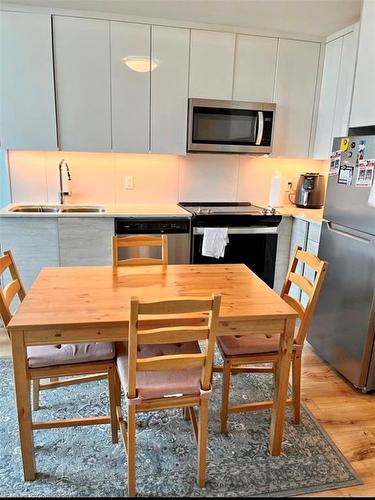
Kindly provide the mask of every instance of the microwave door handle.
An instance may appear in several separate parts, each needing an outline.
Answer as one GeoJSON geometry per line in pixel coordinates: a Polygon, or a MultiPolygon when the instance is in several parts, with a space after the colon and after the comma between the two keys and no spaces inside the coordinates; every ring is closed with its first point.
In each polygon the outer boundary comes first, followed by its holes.
{"type": "Polygon", "coordinates": [[[260,145],[262,141],[263,136],[264,124],[263,112],[262,111],[258,111],[258,131],[256,140],[255,145],[260,145]]]}

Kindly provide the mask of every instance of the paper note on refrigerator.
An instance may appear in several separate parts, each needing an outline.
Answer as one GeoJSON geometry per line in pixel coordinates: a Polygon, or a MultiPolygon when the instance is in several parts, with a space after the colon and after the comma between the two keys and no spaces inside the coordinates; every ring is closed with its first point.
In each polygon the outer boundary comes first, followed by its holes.
{"type": "Polygon", "coordinates": [[[358,163],[358,169],[356,183],[356,187],[371,187],[373,183],[374,176],[375,160],[360,160],[358,163]]]}
{"type": "MultiPolygon", "coordinates": [[[[373,183],[371,188],[370,193],[368,200],[368,205],[375,208],[375,183],[373,183]]],[[[367,164],[366,168],[372,169],[371,170],[371,175],[372,177],[371,182],[373,182],[374,177],[375,159],[371,160],[367,160],[367,164]]],[[[370,174],[368,171],[368,176],[370,176],[370,174]]]]}

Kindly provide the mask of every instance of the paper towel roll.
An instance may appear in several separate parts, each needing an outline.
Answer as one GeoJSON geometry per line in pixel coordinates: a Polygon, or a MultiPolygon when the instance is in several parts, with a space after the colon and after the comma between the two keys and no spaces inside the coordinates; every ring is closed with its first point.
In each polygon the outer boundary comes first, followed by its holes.
{"type": "Polygon", "coordinates": [[[283,189],[284,180],[282,176],[280,175],[276,175],[271,178],[270,192],[269,195],[269,206],[274,207],[281,207],[283,204],[283,198],[284,194],[283,189]]]}

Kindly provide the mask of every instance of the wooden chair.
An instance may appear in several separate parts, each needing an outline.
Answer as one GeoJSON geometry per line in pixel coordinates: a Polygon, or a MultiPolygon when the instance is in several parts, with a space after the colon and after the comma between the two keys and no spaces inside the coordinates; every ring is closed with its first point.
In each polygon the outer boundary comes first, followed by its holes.
{"type": "MultiPolygon", "coordinates": [[[[281,294],[281,296],[298,314],[300,322],[298,330],[294,340],[292,351],[292,399],[286,402],[293,407],[295,425],[300,422],[301,380],[301,356],[304,343],[323,282],[328,264],[312,254],[304,251],[300,247],[296,247],[281,294]],[[315,278],[313,283],[303,276],[295,272],[299,261],[315,270],[315,278]],[[296,299],[289,295],[290,288],[293,283],[309,297],[306,308],[296,299]]],[[[279,335],[249,335],[247,336],[236,336],[218,337],[218,344],[224,363],[223,368],[215,366],[214,371],[223,371],[222,401],[221,414],[221,432],[226,433],[228,414],[246,411],[262,410],[272,408],[272,401],[256,402],[229,406],[229,394],[231,374],[243,372],[268,373],[273,373],[275,384],[277,380],[277,363],[279,355],[279,335]],[[272,367],[260,367],[246,366],[260,363],[271,363],[272,367]]]]}
{"type": "Polygon", "coordinates": [[[156,302],[140,302],[135,298],[131,298],[129,333],[128,343],[120,343],[117,352],[117,369],[121,384],[127,397],[128,419],[127,424],[123,419],[120,405],[117,409],[118,419],[127,453],[128,471],[128,494],[133,497],[136,493],[136,413],[164,409],[182,408],[186,419],[191,420],[195,440],[198,447],[198,483],[201,488],[205,485],[206,467],[206,453],[208,404],[211,393],[211,376],[216,334],[221,297],[217,295],[207,298],[181,298],[156,302]],[[203,326],[200,313],[200,323],[197,327],[197,318],[190,313],[209,312],[208,319],[203,326]],[[201,352],[198,340],[205,341],[206,347],[205,352],[201,352]],[[199,406],[199,424],[197,421],[194,406],[199,406]],[[178,318],[178,326],[170,326],[177,322],[169,316],[178,318]],[[153,319],[147,319],[151,314],[153,319]]]}
{"type": "MultiPolygon", "coordinates": [[[[33,429],[44,429],[58,427],[89,425],[111,423],[112,431],[112,442],[118,442],[118,427],[116,413],[116,396],[118,389],[118,382],[114,362],[115,352],[114,343],[102,343],[34,346],[27,347],[28,363],[27,371],[30,382],[33,382],[33,405],[34,409],[39,407],[39,391],[48,389],[97,380],[104,377],[108,378],[110,406],[110,416],[100,416],[59,420],[33,422],[33,429]],[[50,379],[49,383],[40,384],[40,379],[50,379]],[[70,377],[67,379],[59,380],[59,377],[70,377]]],[[[0,286],[0,314],[5,326],[7,326],[12,317],[11,306],[13,300],[17,295],[21,303],[25,298],[26,294],[11,252],[6,250],[3,256],[0,256],[0,279],[7,269],[11,277],[11,281],[4,287],[0,286]]]]}
{"type": "Polygon", "coordinates": [[[113,258],[113,267],[122,266],[151,265],[168,265],[168,242],[167,235],[163,234],[161,237],[157,236],[139,235],[121,237],[117,236],[113,236],[112,244],[113,258]],[[161,247],[162,251],[162,259],[152,258],[145,258],[139,257],[119,260],[119,248],[134,248],[136,247],[161,247]]]}

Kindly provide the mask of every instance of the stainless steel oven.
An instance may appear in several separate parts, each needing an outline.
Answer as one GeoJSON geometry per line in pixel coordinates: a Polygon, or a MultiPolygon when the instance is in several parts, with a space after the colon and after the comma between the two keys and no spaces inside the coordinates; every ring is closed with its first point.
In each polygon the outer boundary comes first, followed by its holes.
{"type": "Polygon", "coordinates": [[[191,264],[243,263],[253,271],[272,288],[274,283],[275,267],[278,235],[277,230],[282,218],[275,210],[255,206],[248,202],[227,203],[181,202],[180,206],[192,213],[191,224],[192,228],[191,251],[191,264]],[[205,228],[221,227],[228,228],[228,242],[225,248],[224,256],[219,258],[208,257],[201,254],[205,228]]]}
{"type": "Polygon", "coordinates": [[[275,117],[276,105],[271,103],[257,103],[238,101],[199,99],[189,99],[188,122],[188,133],[187,152],[253,153],[266,154],[271,152],[275,117]]]}

